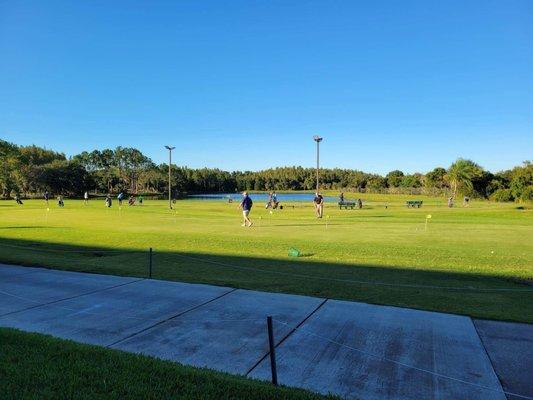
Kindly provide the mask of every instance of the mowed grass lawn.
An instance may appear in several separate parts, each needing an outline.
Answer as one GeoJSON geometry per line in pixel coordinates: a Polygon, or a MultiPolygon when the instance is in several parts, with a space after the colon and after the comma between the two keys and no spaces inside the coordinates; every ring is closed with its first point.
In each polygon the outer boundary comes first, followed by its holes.
{"type": "Polygon", "coordinates": [[[119,206],[115,200],[111,209],[104,208],[103,200],[92,200],[87,207],[80,201],[67,199],[62,210],[52,203],[48,212],[43,200],[31,200],[18,207],[14,201],[0,201],[0,262],[120,275],[146,276],[148,272],[148,247],[154,248],[153,273],[154,278],[225,285],[242,288],[302,294],[464,314],[482,318],[533,322],[533,215],[530,207],[518,208],[516,204],[499,204],[474,200],[468,208],[447,208],[445,199],[420,196],[366,196],[363,210],[340,210],[333,204],[327,204],[323,220],[316,220],[310,203],[291,203],[271,214],[257,200],[251,216],[256,226],[243,229],[237,205],[218,201],[185,200],[177,202],[175,211],[169,211],[167,202],[146,200],[143,206],[119,206]],[[422,209],[406,209],[405,199],[424,199],[422,209]],[[304,256],[297,258],[287,257],[290,246],[297,248],[304,256]],[[425,230],[426,215],[432,215],[425,230]]]}
{"type": "Polygon", "coordinates": [[[89,345],[80,344],[43,335],[25,333],[11,329],[0,329],[0,391],[2,399],[167,399],[243,400],[252,399],[306,400],[333,399],[329,396],[322,396],[307,391],[282,387],[276,387],[268,383],[199,368],[187,367],[170,362],[157,359],[89,345]]]}

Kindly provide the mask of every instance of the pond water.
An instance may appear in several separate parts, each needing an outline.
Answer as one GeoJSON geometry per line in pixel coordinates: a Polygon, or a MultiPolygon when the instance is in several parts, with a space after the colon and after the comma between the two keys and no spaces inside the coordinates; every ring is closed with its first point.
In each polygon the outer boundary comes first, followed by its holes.
{"type": "MultiPolygon", "coordinates": [[[[230,198],[234,201],[240,201],[242,198],[242,194],[238,193],[217,193],[215,194],[200,194],[188,196],[188,199],[216,201],[223,201],[227,202],[230,198]]],[[[280,203],[287,202],[312,202],[314,197],[314,193],[277,193],[277,198],[280,203]]],[[[268,193],[264,193],[250,193],[250,196],[254,202],[268,202],[268,193]]],[[[324,196],[324,200],[328,202],[337,202],[339,201],[338,197],[330,196],[324,196]]]]}

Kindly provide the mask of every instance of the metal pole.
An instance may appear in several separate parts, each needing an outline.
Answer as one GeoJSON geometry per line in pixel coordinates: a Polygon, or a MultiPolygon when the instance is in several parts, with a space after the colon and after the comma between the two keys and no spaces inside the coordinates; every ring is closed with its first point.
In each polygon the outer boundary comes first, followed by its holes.
{"type": "Polygon", "coordinates": [[[316,179],[316,190],[318,193],[319,189],[319,143],[321,142],[317,141],[317,162],[316,179]]]}
{"type": "Polygon", "coordinates": [[[149,248],[149,277],[151,280],[152,276],[152,258],[153,252],[152,248],[149,248]]]}
{"type": "Polygon", "coordinates": [[[172,159],[171,155],[172,149],[169,149],[169,166],[168,175],[169,189],[168,193],[169,203],[169,208],[172,209],[171,196],[171,167],[172,159]]]}
{"type": "Polygon", "coordinates": [[[273,331],[272,316],[267,316],[267,324],[269,344],[269,349],[271,369],[272,383],[276,386],[278,385],[277,372],[276,364],[275,349],[273,331]]]}
{"type": "Polygon", "coordinates": [[[169,156],[168,175],[168,192],[169,208],[172,209],[171,192],[171,174],[172,154],[172,150],[176,148],[167,145],[165,146],[164,146],[168,151],[169,149],[169,156]]]}
{"type": "Polygon", "coordinates": [[[319,143],[324,139],[317,135],[315,135],[314,137],[313,135],[313,140],[316,141],[317,145],[316,152],[316,190],[318,193],[319,189],[319,170],[320,166],[319,159],[319,143]]]}

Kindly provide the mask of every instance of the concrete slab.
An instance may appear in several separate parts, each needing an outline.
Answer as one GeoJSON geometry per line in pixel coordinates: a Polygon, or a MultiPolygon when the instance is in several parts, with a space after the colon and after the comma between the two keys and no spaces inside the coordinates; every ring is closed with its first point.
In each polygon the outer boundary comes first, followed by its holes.
{"type": "Polygon", "coordinates": [[[190,364],[270,380],[270,367],[268,357],[260,362],[267,353],[266,315],[272,315],[276,321],[274,329],[277,346],[279,379],[282,384],[302,387],[324,393],[333,393],[349,399],[505,399],[494,366],[508,391],[533,397],[529,377],[532,366],[532,325],[476,320],[476,326],[484,342],[484,347],[472,321],[467,317],[399,308],[330,300],[321,306],[323,299],[283,294],[258,292],[219,287],[61,271],[0,266],[0,325],[49,334],[82,342],[104,345],[190,364]],[[300,323],[297,330],[280,343],[300,323]]]}
{"type": "MultiPolygon", "coordinates": [[[[499,377],[504,389],[509,392],[533,398],[533,325],[528,324],[512,323],[496,321],[474,320],[474,323],[491,360],[494,368],[499,377]]],[[[508,400],[519,400],[524,397],[508,395],[508,400]]]]}
{"type": "Polygon", "coordinates": [[[41,268],[17,266],[5,264],[0,264],[0,282],[3,280],[15,275],[42,271],[45,269],[41,268]]]}
{"type": "Polygon", "coordinates": [[[138,280],[138,278],[116,277],[117,276],[78,273],[65,271],[41,269],[30,273],[18,273],[8,274],[0,279],[0,316],[9,313],[16,312],[40,305],[87,293],[138,280]]]}
{"type": "MultiPolygon", "coordinates": [[[[210,368],[233,373],[246,374],[268,351],[268,344],[266,324],[266,317],[270,315],[294,324],[301,322],[321,304],[322,299],[301,296],[237,290],[215,301],[118,344],[114,347],[129,351],[142,353],[191,365],[210,368]]],[[[277,325],[275,335],[279,340],[289,332],[289,327],[277,325]]]]}
{"type": "Polygon", "coordinates": [[[109,345],[178,314],[184,312],[231,291],[232,289],[212,286],[150,280],[143,280],[126,285],[116,287],[91,294],[35,308],[22,312],[0,317],[0,326],[12,327],[27,331],[50,334],[59,337],[99,345],[109,345]]]}
{"type": "MultiPolygon", "coordinates": [[[[417,399],[462,399],[505,400],[501,387],[472,323],[468,317],[391,307],[330,300],[283,343],[277,349],[278,380],[285,385],[303,387],[323,393],[331,392],[349,399],[417,399]],[[431,371],[472,383],[471,385],[433,375],[422,370],[431,371]],[[483,386],[493,390],[487,390],[473,385],[483,386]],[[415,365],[418,369],[408,368],[415,365]]],[[[262,379],[270,379],[270,361],[265,359],[249,376],[262,379]]]]}

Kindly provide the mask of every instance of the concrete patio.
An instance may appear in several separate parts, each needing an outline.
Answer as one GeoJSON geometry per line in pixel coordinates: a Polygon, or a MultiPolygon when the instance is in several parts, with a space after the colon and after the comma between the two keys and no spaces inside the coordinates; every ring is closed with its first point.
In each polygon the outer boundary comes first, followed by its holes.
{"type": "Polygon", "coordinates": [[[533,366],[533,325],[476,320],[463,316],[384,306],[275,293],[270,293],[203,285],[0,265],[0,326],[53,335],[62,338],[145,354],[190,365],[205,367],[266,380],[270,380],[266,317],[273,316],[279,380],[281,384],[305,388],[322,393],[332,393],[348,399],[514,399],[533,398],[533,381],[530,377],[533,366]]]}

